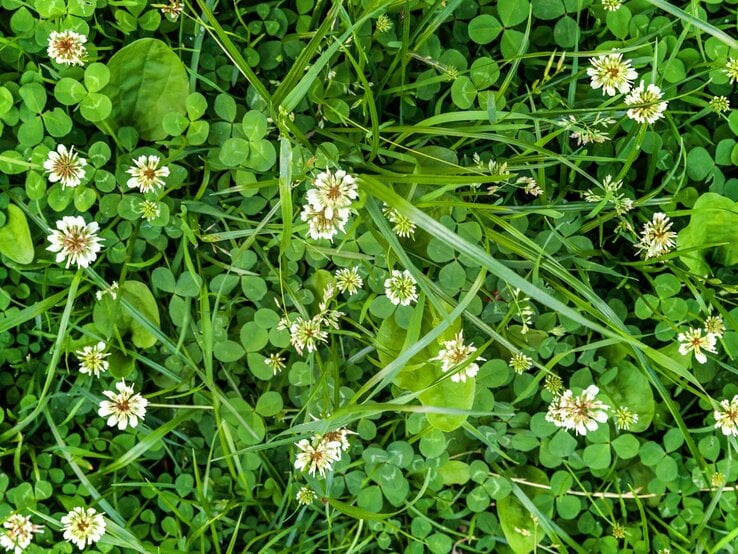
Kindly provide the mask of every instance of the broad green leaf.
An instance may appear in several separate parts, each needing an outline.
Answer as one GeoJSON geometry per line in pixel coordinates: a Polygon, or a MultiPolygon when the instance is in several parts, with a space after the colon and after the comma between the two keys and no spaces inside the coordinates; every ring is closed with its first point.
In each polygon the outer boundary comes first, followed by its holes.
{"type": "Polygon", "coordinates": [[[712,192],[707,192],[700,196],[693,206],[689,225],[678,233],[677,243],[681,261],[693,272],[704,276],[721,267],[728,267],[738,264],[738,203],[728,198],[712,192]]]}
{"type": "MultiPolygon", "coordinates": [[[[107,295],[93,305],[93,321],[102,335],[111,336],[116,328],[122,336],[130,333],[132,342],[139,348],[148,348],[156,344],[157,338],[145,328],[143,324],[138,321],[117,301],[107,295]]],[[[160,318],[156,300],[147,286],[143,282],[128,280],[120,288],[120,295],[131,304],[140,317],[147,320],[157,328],[160,323],[160,318]]]]}
{"type": "MultiPolygon", "coordinates": [[[[476,385],[474,379],[468,379],[464,382],[455,382],[448,378],[435,384],[443,375],[440,366],[440,362],[428,363],[429,359],[437,355],[438,345],[427,347],[414,356],[397,375],[393,381],[398,387],[415,392],[422,391],[418,398],[424,406],[435,408],[441,410],[470,410],[473,404],[476,385]]],[[[378,354],[381,363],[386,366],[399,355],[403,348],[408,332],[400,327],[392,316],[384,319],[377,335],[378,354]]],[[[426,416],[430,424],[437,429],[448,432],[456,429],[466,421],[467,416],[463,414],[427,413],[426,416]]],[[[434,325],[433,318],[428,310],[423,315],[420,333],[427,334],[434,325]]],[[[448,328],[439,340],[450,340],[460,328],[457,322],[448,328]]]]}
{"type": "Polygon", "coordinates": [[[611,406],[615,409],[623,406],[638,415],[638,421],[630,427],[629,432],[643,432],[649,427],[655,413],[655,403],[652,389],[647,378],[639,368],[625,360],[618,363],[617,376],[611,381],[602,385],[602,389],[612,401],[611,406]]]}
{"type": "MultiPolygon", "coordinates": [[[[532,515],[515,496],[509,495],[497,501],[497,514],[504,534],[510,548],[517,554],[527,554],[534,551],[541,537],[545,535],[544,531],[533,519],[532,515]]],[[[543,471],[531,466],[512,467],[508,476],[522,478],[529,482],[544,485],[548,485],[548,477],[543,471]]],[[[529,499],[546,493],[546,488],[530,487],[521,485],[522,490],[529,499]]],[[[550,517],[554,511],[552,503],[544,513],[550,517]]]]}
{"type": "Polygon", "coordinates": [[[141,138],[152,141],[164,139],[167,135],[162,125],[163,118],[168,113],[174,111],[186,116],[186,100],[189,93],[189,85],[186,70],[180,59],[164,42],[151,38],[143,38],[129,44],[113,55],[107,65],[110,72],[110,81],[103,91],[112,101],[113,109],[106,122],[114,131],[123,126],[133,126],[141,138]]]}
{"type": "Polygon", "coordinates": [[[276,162],[277,156],[276,150],[272,143],[266,139],[262,139],[257,141],[249,143],[248,155],[244,165],[257,171],[266,172],[273,168],[276,162]]]}
{"type": "Polygon", "coordinates": [[[87,95],[87,91],[81,83],[71,78],[63,77],[56,84],[54,90],[54,96],[59,102],[65,105],[73,105],[78,103],[87,95]]]}
{"type": "Polygon", "coordinates": [[[27,264],[33,261],[34,257],[34,249],[29,227],[26,217],[22,210],[13,204],[9,204],[7,208],[7,223],[2,227],[0,227],[0,254],[2,254],[11,260],[21,264],[27,264]]]}
{"type": "Polygon", "coordinates": [[[497,7],[501,22],[506,27],[513,27],[527,20],[529,11],[529,4],[528,0],[499,0],[497,7]]]}
{"type": "Polygon", "coordinates": [[[477,95],[477,91],[472,81],[467,76],[459,76],[454,82],[451,88],[451,96],[454,103],[457,107],[463,110],[470,108],[473,104],[477,95]]]}
{"type": "Polygon", "coordinates": [[[487,44],[491,42],[502,32],[503,28],[502,24],[493,16],[488,14],[484,14],[478,16],[471,20],[468,26],[468,34],[472,41],[478,44],[487,44]]]}

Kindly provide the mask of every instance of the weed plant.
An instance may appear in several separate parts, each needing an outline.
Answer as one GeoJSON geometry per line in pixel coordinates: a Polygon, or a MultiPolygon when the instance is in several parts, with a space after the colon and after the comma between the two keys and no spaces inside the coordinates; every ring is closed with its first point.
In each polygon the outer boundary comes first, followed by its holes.
{"type": "Polygon", "coordinates": [[[279,552],[730,553],[738,548],[736,439],[738,435],[738,110],[737,0],[271,0],[0,0],[0,547],[8,552],[275,553],[279,552]]]}

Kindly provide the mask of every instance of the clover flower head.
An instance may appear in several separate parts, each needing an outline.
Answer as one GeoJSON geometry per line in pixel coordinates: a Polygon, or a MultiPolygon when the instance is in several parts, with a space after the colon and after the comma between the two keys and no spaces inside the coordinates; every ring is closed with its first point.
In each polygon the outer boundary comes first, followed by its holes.
{"type": "Polygon", "coordinates": [[[65,216],[56,222],[57,229],[52,231],[47,239],[51,243],[47,250],[57,253],[55,262],[60,263],[66,259],[66,267],[73,263],[79,267],[86,268],[97,258],[97,253],[101,248],[101,239],[96,235],[99,228],[97,222],[86,223],[81,216],[65,216]]]}
{"type": "Polygon", "coordinates": [[[513,355],[509,361],[509,365],[517,374],[521,374],[529,369],[533,366],[533,359],[526,355],[521,352],[518,352],[513,355]]]}
{"type": "Polygon", "coordinates": [[[722,317],[718,315],[706,317],[704,324],[705,333],[714,335],[718,339],[722,338],[724,334],[725,330],[724,322],[722,317]]]}
{"type": "Polygon", "coordinates": [[[672,224],[670,218],[663,213],[658,212],[653,215],[652,220],[644,225],[639,242],[635,246],[639,252],[645,252],[645,258],[647,259],[668,253],[675,245],[676,232],[670,231],[672,224]]]}
{"type": "Polygon", "coordinates": [[[621,430],[628,431],[634,424],[638,422],[638,414],[633,412],[626,406],[621,406],[614,410],[613,418],[617,430],[621,430]]]}
{"type": "MultiPolygon", "coordinates": [[[[463,331],[459,331],[453,339],[443,342],[443,347],[436,357],[430,359],[431,362],[437,360],[442,362],[441,371],[446,372],[468,360],[477,349],[476,346],[464,344],[463,331]]],[[[462,371],[455,372],[451,377],[452,382],[464,382],[469,378],[474,378],[480,369],[476,361],[468,364],[462,371]]],[[[486,359],[477,356],[476,360],[483,361],[486,359]]]]}
{"type": "Polygon", "coordinates": [[[720,402],[720,408],[714,411],[715,424],[715,428],[720,429],[725,436],[734,436],[738,437],[738,395],[735,395],[731,400],[725,399],[720,402]]]}
{"type": "Polygon", "coordinates": [[[312,440],[303,439],[294,444],[299,450],[296,456],[294,465],[296,469],[303,471],[307,470],[310,475],[314,475],[317,471],[322,478],[324,478],[326,471],[332,471],[334,463],[341,459],[341,448],[339,443],[332,441],[324,441],[322,436],[316,434],[312,440]]]}
{"type": "Polygon", "coordinates": [[[343,170],[338,170],[334,173],[329,170],[327,170],[318,174],[313,183],[313,187],[308,190],[307,195],[307,201],[315,210],[324,211],[326,219],[333,219],[334,215],[334,210],[338,210],[350,207],[352,203],[358,196],[358,191],[354,178],[343,170]]]}
{"type": "Polygon", "coordinates": [[[92,375],[99,377],[101,373],[107,371],[109,363],[106,359],[110,354],[105,352],[106,348],[105,342],[101,341],[96,344],[91,346],[86,346],[75,353],[80,363],[79,369],[80,373],[92,375]]]}
{"type": "Polygon", "coordinates": [[[66,65],[77,65],[82,66],[87,53],[86,47],[84,45],[87,41],[87,36],[68,30],[60,32],[52,31],[49,37],[47,53],[49,57],[59,64],[66,65]]]}
{"type": "Polygon", "coordinates": [[[690,328],[688,331],[680,333],[677,338],[679,343],[679,353],[686,356],[691,350],[699,363],[704,364],[707,360],[705,352],[716,353],[716,336],[711,333],[706,333],[703,337],[701,329],[690,328]]]}
{"type": "Polygon", "coordinates": [[[723,70],[729,79],[729,83],[732,84],[738,80],[738,59],[729,58],[723,70]]]}
{"type": "Polygon", "coordinates": [[[124,430],[129,426],[134,428],[138,425],[139,421],[144,419],[146,412],[146,407],[149,402],[138,393],[134,392],[133,386],[127,385],[124,379],[114,385],[118,392],[108,391],[102,393],[110,400],[102,400],[99,405],[98,415],[102,417],[107,417],[107,426],[117,426],[119,430],[124,430]]]}
{"type": "Polygon", "coordinates": [[[353,266],[349,268],[343,268],[336,271],[334,275],[336,282],[336,286],[341,293],[347,292],[350,296],[356,294],[363,285],[363,279],[359,274],[359,270],[358,266],[353,266]]]}
{"type": "Polygon", "coordinates": [[[416,225],[410,219],[403,215],[393,208],[390,207],[385,204],[383,208],[383,212],[387,218],[393,224],[392,231],[398,236],[402,238],[413,238],[415,233],[416,225]]]}
{"type": "Polygon", "coordinates": [[[165,166],[158,167],[161,161],[160,156],[152,155],[142,155],[133,160],[133,165],[125,171],[132,177],[127,180],[127,188],[137,188],[143,193],[154,191],[165,186],[164,178],[168,177],[170,173],[169,167],[165,166]]]}
{"type": "Polygon", "coordinates": [[[84,168],[88,162],[83,158],[79,157],[78,153],[74,152],[74,146],[68,148],[62,144],[58,144],[56,151],[50,151],[46,160],[43,165],[46,172],[50,174],[48,176],[50,183],[60,182],[63,187],[68,187],[73,188],[79,185],[85,174],[84,168]]]}
{"type": "Polygon", "coordinates": [[[393,304],[406,306],[418,300],[418,296],[416,290],[416,282],[408,270],[392,270],[390,277],[385,280],[384,285],[386,295],[393,304]]]}
{"type": "Polygon", "coordinates": [[[309,505],[317,499],[317,494],[310,488],[306,486],[302,486],[296,494],[296,498],[297,502],[301,505],[309,505]]]}
{"type": "Polygon", "coordinates": [[[177,21],[183,10],[183,4],[181,0],[170,0],[168,5],[161,8],[161,10],[169,20],[173,22],[177,21]]]}
{"type": "Polygon", "coordinates": [[[101,513],[97,513],[94,508],[89,508],[75,507],[66,515],[61,518],[64,531],[63,537],[67,540],[75,544],[80,550],[99,541],[103,534],[105,533],[106,523],[101,513]]]}
{"type": "Polygon", "coordinates": [[[600,423],[604,423],[607,419],[607,411],[609,407],[596,398],[600,388],[594,385],[590,385],[580,395],[574,396],[573,391],[569,389],[560,396],[554,398],[547,411],[546,420],[559,427],[569,430],[573,429],[577,435],[584,435],[597,429],[600,423]]]}
{"type": "Polygon", "coordinates": [[[632,89],[624,101],[626,105],[633,106],[627,112],[627,116],[639,123],[647,123],[652,124],[662,117],[668,105],[668,101],[658,101],[662,98],[663,94],[660,88],[654,84],[650,84],[646,87],[644,81],[641,81],[638,87],[632,89]]]}
{"type": "Polygon", "coordinates": [[[602,0],[602,4],[603,8],[607,11],[617,11],[622,5],[622,0],[602,0]]]}
{"type": "Polygon", "coordinates": [[[587,69],[587,75],[591,77],[591,87],[596,90],[601,88],[604,95],[615,96],[618,92],[622,93],[626,93],[630,91],[632,85],[632,81],[637,78],[637,72],[632,68],[630,60],[622,60],[622,53],[611,53],[595,58],[590,58],[591,67],[587,69]]]}
{"type": "Polygon", "coordinates": [[[276,353],[272,353],[267,357],[265,358],[264,363],[272,369],[274,375],[277,375],[283,369],[286,367],[284,358],[280,354],[276,353]]]}
{"type": "Polygon", "coordinates": [[[327,332],[322,329],[320,316],[305,320],[301,317],[299,317],[289,325],[290,338],[291,344],[301,356],[306,348],[308,352],[313,352],[317,349],[318,343],[323,343],[327,342],[327,332]]]}
{"type": "Polygon", "coordinates": [[[712,111],[716,113],[722,113],[728,111],[730,108],[730,103],[728,98],[724,96],[714,96],[709,102],[709,106],[712,111]]]}
{"type": "Polygon", "coordinates": [[[21,554],[31,543],[33,539],[33,535],[42,531],[43,526],[33,524],[30,517],[18,514],[12,514],[4,521],[3,526],[6,530],[3,534],[0,534],[0,547],[14,554],[21,554]]]}

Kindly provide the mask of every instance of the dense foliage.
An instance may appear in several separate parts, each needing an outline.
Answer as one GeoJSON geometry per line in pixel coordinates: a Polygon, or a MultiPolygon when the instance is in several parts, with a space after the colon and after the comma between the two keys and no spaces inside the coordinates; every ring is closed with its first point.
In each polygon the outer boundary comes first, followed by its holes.
{"type": "Polygon", "coordinates": [[[246,552],[734,552],[737,546],[738,354],[738,111],[731,110],[738,73],[737,0],[673,2],[662,0],[296,0],[292,1],[0,0],[0,518],[0,547],[15,552],[246,552]]]}

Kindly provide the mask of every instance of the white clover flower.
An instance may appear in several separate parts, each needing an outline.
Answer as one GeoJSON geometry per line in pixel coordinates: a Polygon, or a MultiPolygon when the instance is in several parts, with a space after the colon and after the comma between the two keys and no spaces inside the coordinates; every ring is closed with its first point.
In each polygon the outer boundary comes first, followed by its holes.
{"type": "Polygon", "coordinates": [[[383,208],[383,212],[389,221],[394,224],[392,228],[393,232],[398,236],[402,238],[413,238],[416,226],[410,219],[401,214],[396,210],[390,207],[385,204],[383,208]]]}
{"type": "MultiPolygon", "coordinates": [[[[430,361],[441,361],[443,366],[441,368],[444,373],[461,364],[472,356],[477,349],[474,345],[464,345],[463,331],[459,331],[453,339],[443,342],[443,347],[436,357],[430,359],[430,361]]],[[[480,369],[476,362],[471,362],[463,370],[455,373],[451,376],[451,380],[455,382],[464,382],[469,378],[474,378],[480,369]]],[[[476,357],[476,360],[484,361],[486,358],[476,357]]]]}
{"type": "Polygon", "coordinates": [[[670,231],[672,224],[670,218],[661,212],[658,212],[653,215],[652,221],[646,223],[643,228],[640,240],[635,246],[639,252],[645,252],[645,259],[656,257],[669,252],[675,245],[676,232],[670,231]]]}
{"type": "Polygon", "coordinates": [[[272,369],[274,375],[277,375],[283,369],[286,367],[284,358],[279,354],[273,353],[264,359],[264,363],[272,369]]]}
{"type": "Polygon", "coordinates": [[[602,0],[602,4],[603,8],[607,11],[617,11],[622,5],[622,0],[602,0]]]}
{"type": "Polygon", "coordinates": [[[724,435],[728,436],[732,435],[738,437],[738,395],[735,395],[731,400],[725,399],[720,402],[720,409],[714,411],[714,417],[716,422],[714,427],[720,429],[724,435]]]}
{"type": "Polygon", "coordinates": [[[115,280],[110,287],[102,290],[98,290],[95,294],[97,301],[101,301],[103,297],[107,294],[109,294],[113,300],[117,299],[117,293],[119,286],[115,280]]]}
{"type": "Polygon", "coordinates": [[[416,289],[416,282],[408,270],[398,271],[400,270],[392,270],[390,277],[385,280],[384,285],[386,295],[393,304],[407,306],[418,299],[416,289]]]}
{"type": "Polygon", "coordinates": [[[159,204],[157,202],[148,200],[144,200],[138,207],[138,211],[143,219],[149,222],[159,217],[161,212],[159,204]]]}
{"type": "Polygon", "coordinates": [[[350,216],[350,208],[332,209],[329,218],[327,214],[327,208],[317,209],[309,203],[306,203],[301,214],[302,221],[308,222],[308,234],[313,240],[326,239],[332,241],[335,236],[339,231],[343,231],[350,216]]]}
{"type": "Polygon", "coordinates": [[[738,59],[729,58],[723,70],[729,79],[729,83],[732,84],[736,81],[738,81],[738,59]]]}
{"type": "Polygon", "coordinates": [[[76,507],[66,515],[61,518],[64,530],[63,538],[73,543],[81,550],[90,545],[99,541],[102,536],[105,532],[106,524],[102,514],[96,512],[95,508],[88,508],[76,507]]]}
{"type": "Polygon", "coordinates": [[[637,88],[632,89],[625,99],[625,104],[633,107],[627,111],[627,116],[639,123],[647,123],[651,124],[661,118],[668,105],[668,101],[663,101],[659,102],[663,95],[662,90],[657,86],[651,83],[645,88],[645,84],[642,80],[637,88]]]}
{"type": "Polygon", "coordinates": [[[93,375],[99,378],[100,373],[107,371],[109,367],[109,362],[104,359],[111,354],[105,352],[106,346],[105,342],[101,341],[95,345],[82,347],[82,350],[74,352],[80,363],[79,369],[80,373],[93,375]]]}
{"type": "Polygon", "coordinates": [[[87,41],[87,36],[68,30],[61,32],[52,31],[50,35],[47,52],[49,56],[57,63],[65,65],[78,65],[82,66],[87,53],[86,47],[84,45],[87,41]]]}
{"type": "Polygon", "coordinates": [[[306,486],[302,486],[296,494],[296,498],[297,502],[301,505],[309,505],[317,499],[317,494],[313,490],[306,486]]]}
{"type": "Polygon", "coordinates": [[[709,333],[702,337],[702,329],[698,329],[690,328],[688,332],[679,333],[677,338],[679,342],[679,354],[686,355],[692,350],[697,361],[702,364],[706,363],[707,359],[704,352],[716,353],[716,335],[709,333]]]}
{"type": "Polygon", "coordinates": [[[322,210],[326,219],[331,220],[334,215],[334,210],[338,210],[350,207],[352,203],[358,196],[357,186],[353,177],[342,170],[338,170],[335,174],[328,170],[318,174],[313,183],[313,188],[309,189],[307,193],[307,202],[316,210],[322,210]]]}
{"type": "Polygon", "coordinates": [[[79,157],[78,153],[74,152],[74,147],[72,146],[68,149],[63,144],[58,144],[56,151],[50,151],[46,160],[43,164],[45,171],[49,173],[49,181],[53,183],[60,182],[63,187],[68,187],[73,188],[79,185],[85,174],[84,168],[88,162],[83,158],[79,157]]]}
{"type": "Polygon", "coordinates": [[[355,435],[356,433],[345,428],[341,428],[330,432],[328,432],[320,438],[324,442],[334,443],[342,451],[348,451],[350,447],[348,440],[349,435],[355,435]]]}
{"type": "Polygon", "coordinates": [[[332,471],[333,467],[333,463],[341,460],[341,444],[333,441],[324,441],[320,435],[315,435],[312,440],[302,439],[294,445],[301,451],[296,455],[295,464],[295,468],[302,471],[307,470],[310,475],[314,475],[316,470],[323,479],[326,471],[332,471]]]}
{"type": "Polygon", "coordinates": [[[591,67],[587,69],[587,73],[591,78],[591,86],[594,90],[602,88],[603,95],[615,96],[618,92],[623,93],[627,93],[631,88],[631,82],[637,78],[637,72],[632,68],[630,60],[622,61],[622,54],[618,53],[612,53],[595,58],[590,58],[591,67]]]}
{"type": "Polygon", "coordinates": [[[32,524],[30,516],[25,516],[18,514],[13,514],[6,519],[2,526],[8,531],[0,535],[0,547],[5,549],[6,552],[13,552],[13,554],[21,554],[32,542],[34,533],[42,532],[43,526],[32,524]]]}
{"type": "Polygon", "coordinates": [[[533,366],[533,359],[519,351],[513,355],[509,361],[509,365],[516,373],[521,374],[529,369],[533,366]]]}
{"type": "Polygon", "coordinates": [[[714,96],[709,102],[710,109],[716,113],[720,113],[728,111],[730,108],[730,103],[728,98],[724,96],[714,96]]]}
{"type": "Polygon", "coordinates": [[[65,216],[56,222],[57,230],[52,231],[47,238],[51,244],[47,249],[52,252],[56,252],[56,262],[60,264],[65,258],[67,269],[72,262],[79,267],[86,268],[95,261],[101,248],[101,239],[96,235],[99,228],[97,222],[86,223],[81,216],[65,216]]]}
{"type": "Polygon", "coordinates": [[[147,193],[166,186],[163,178],[169,177],[170,169],[166,166],[159,167],[160,161],[159,156],[153,155],[142,155],[133,160],[133,164],[126,172],[132,176],[127,182],[128,188],[137,188],[143,193],[147,193]]]}
{"type": "Polygon", "coordinates": [[[359,289],[363,286],[363,280],[359,273],[359,269],[356,265],[352,267],[340,269],[335,272],[334,276],[336,280],[336,286],[341,293],[348,292],[349,295],[353,295],[357,293],[359,289]]]}
{"type": "Polygon", "coordinates": [[[705,333],[714,335],[718,339],[722,338],[725,331],[725,327],[723,319],[719,314],[714,316],[710,316],[705,319],[704,325],[705,333]]]}
{"type": "Polygon", "coordinates": [[[177,21],[183,10],[183,5],[181,0],[170,0],[168,5],[161,8],[161,10],[169,20],[173,22],[177,21]]]}
{"type": "Polygon", "coordinates": [[[607,419],[607,411],[609,407],[595,398],[599,392],[599,387],[590,384],[579,396],[574,396],[572,390],[566,390],[562,395],[555,398],[548,409],[546,420],[559,427],[569,430],[574,429],[577,435],[585,435],[589,432],[597,429],[600,423],[604,423],[607,419]]]}
{"type": "Polygon", "coordinates": [[[331,241],[338,232],[343,230],[350,216],[350,205],[359,196],[354,178],[342,170],[338,170],[333,174],[329,169],[318,174],[313,183],[313,187],[308,190],[305,203],[300,218],[308,223],[310,237],[315,240],[323,238],[331,241]]]}
{"type": "Polygon", "coordinates": [[[309,352],[314,352],[317,348],[319,342],[323,343],[327,342],[327,332],[321,328],[321,317],[316,317],[306,320],[299,316],[296,320],[289,325],[290,339],[291,343],[298,353],[302,355],[305,348],[309,352]]]}
{"type": "Polygon", "coordinates": [[[111,391],[104,391],[103,394],[110,400],[102,400],[99,405],[98,415],[102,417],[107,417],[107,425],[111,427],[117,425],[119,430],[124,430],[129,426],[134,428],[138,425],[139,421],[144,419],[146,412],[146,406],[150,402],[139,394],[134,392],[133,386],[126,385],[125,380],[123,379],[115,385],[118,393],[111,391]]]}
{"type": "Polygon", "coordinates": [[[613,418],[617,429],[626,431],[630,429],[634,424],[638,422],[638,414],[633,412],[627,406],[621,406],[615,410],[613,418]]]}
{"type": "Polygon", "coordinates": [[[520,177],[516,180],[516,184],[525,184],[524,192],[529,195],[537,197],[543,193],[543,189],[538,185],[536,179],[530,177],[524,176],[520,177]]]}

